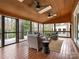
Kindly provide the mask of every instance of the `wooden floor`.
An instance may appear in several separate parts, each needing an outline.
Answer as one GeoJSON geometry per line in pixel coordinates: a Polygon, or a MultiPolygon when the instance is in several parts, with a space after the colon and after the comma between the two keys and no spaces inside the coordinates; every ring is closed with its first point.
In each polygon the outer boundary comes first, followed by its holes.
{"type": "Polygon", "coordinates": [[[79,59],[79,55],[78,51],[77,51],[75,46],[71,39],[67,38],[63,38],[64,41],[61,49],[60,53],[56,52],[52,52],[51,50],[50,54],[44,54],[44,53],[40,51],[41,52],[35,52],[37,51],[33,49],[29,49],[28,46],[27,41],[20,43],[7,46],[3,48],[0,48],[0,59],[79,59]]]}

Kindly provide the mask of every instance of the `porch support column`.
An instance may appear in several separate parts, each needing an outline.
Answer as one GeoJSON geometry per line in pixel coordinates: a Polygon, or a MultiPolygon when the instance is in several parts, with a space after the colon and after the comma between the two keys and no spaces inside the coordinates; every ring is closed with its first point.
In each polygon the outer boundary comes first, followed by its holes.
{"type": "Polygon", "coordinates": [[[39,22],[38,24],[38,33],[39,31],[39,22]]]}
{"type": "Polygon", "coordinates": [[[30,20],[30,31],[32,34],[32,22],[30,20]]]}
{"type": "Polygon", "coordinates": [[[1,16],[2,26],[2,41],[1,39],[2,43],[3,44],[1,44],[3,48],[5,44],[5,16],[1,16]]]}
{"type": "Polygon", "coordinates": [[[16,43],[19,43],[19,19],[16,19],[16,43]]]}
{"type": "Polygon", "coordinates": [[[44,23],[43,25],[43,36],[44,34],[44,23]]]}
{"type": "Polygon", "coordinates": [[[56,32],[56,24],[54,22],[54,32],[56,32]]]}

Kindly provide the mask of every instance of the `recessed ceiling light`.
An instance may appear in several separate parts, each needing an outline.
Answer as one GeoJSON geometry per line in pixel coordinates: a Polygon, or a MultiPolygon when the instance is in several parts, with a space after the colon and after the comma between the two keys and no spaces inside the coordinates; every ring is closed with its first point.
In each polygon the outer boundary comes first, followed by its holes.
{"type": "Polygon", "coordinates": [[[25,0],[18,0],[19,2],[23,2],[25,0]]]}

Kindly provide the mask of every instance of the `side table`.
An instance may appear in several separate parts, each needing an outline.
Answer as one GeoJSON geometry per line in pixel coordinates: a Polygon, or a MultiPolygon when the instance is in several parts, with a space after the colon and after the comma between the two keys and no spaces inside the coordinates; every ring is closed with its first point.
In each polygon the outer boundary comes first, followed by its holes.
{"type": "Polygon", "coordinates": [[[43,52],[47,54],[47,53],[51,52],[49,50],[49,41],[47,40],[43,41],[42,40],[43,46],[43,52]]]}

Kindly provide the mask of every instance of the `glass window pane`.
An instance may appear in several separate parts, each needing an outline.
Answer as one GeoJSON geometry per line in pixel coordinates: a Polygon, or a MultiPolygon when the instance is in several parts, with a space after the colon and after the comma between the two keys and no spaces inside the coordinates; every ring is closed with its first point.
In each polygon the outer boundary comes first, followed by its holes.
{"type": "Polygon", "coordinates": [[[16,19],[14,19],[11,17],[5,17],[5,45],[13,43],[17,42],[16,41],[16,19]]]}
{"type": "Polygon", "coordinates": [[[42,35],[43,33],[43,24],[39,24],[39,31],[42,35]]]}
{"type": "Polygon", "coordinates": [[[27,20],[23,20],[23,24],[24,34],[24,40],[27,40],[27,34],[30,30],[30,21],[27,20]]]}
{"type": "MultiPolygon", "coordinates": [[[[75,37],[78,37],[77,38],[76,44],[77,43],[78,46],[79,44],[79,14],[78,12],[76,19],[77,17],[76,21],[77,19],[77,28],[78,26],[77,31],[77,36],[76,36],[76,32],[75,33],[75,37]]],[[[76,31],[76,29],[74,30],[76,31]]],[[[75,27],[76,27],[76,26],[75,25],[75,27]]]]}
{"type": "Polygon", "coordinates": [[[16,40],[16,33],[5,33],[5,45],[13,43],[17,42],[16,41],[15,38],[16,40]]]}
{"type": "Polygon", "coordinates": [[[38,30],[38,23],[32,22],[32,32],[37,32],[38,30]]]}
{"type": "Polygon", "coordinates": [[[1,44],[2,34],[2,26],[1,23],[2,25],[1,18],[1,14],[0,16],[0,46],[1,48],[1,44]]]}
{"type": "Polygon", "coordinates": [[[70,37],[70,32],[63,32],[65,33],[61,32],[58,32],[58,36],[66,37],[70,37]]]}
{"type": "Polygon", "coordinates": [[[78,24],[78,41],[79,39],[79,22],[78,24]]]}
{"type": "Polygon", "coordinates": [[[44,24],[44,31],[54,31],[54,24],[44,24]]]}
{"type": "Polygon", "coordinates": [[[5,32],[16,32],[16,20],[11,18],[5,17],[5,32]]]}
{"type": "Polygon", "coordinates": [[[79,31],[78,33],[78,40],[79,38],[79,31]]]}
{"type": "Polygon", "coordinates": [[[79,17],[77,17],[78,19],[78,26],[77,24],[78,28],[78,42],[79,40],[79,17]]]}
{"type": "Polygon", "coordinates": [[[24,20],[23,21],[24,33],[26,33],[30,31],[30,21],[24,20]]]}
{"type": "Polygon", "coordinates": [[[19,19],[19,41],[22,41],[27,40],[27,34],[30,30],[30,21],[21,19],[19,19]]]}
{"type": "Polygon", "coordinates": [[[57,23],[56,25],[56,29],[58,32],[58,36],[69,37],[70,37],[70,23],[57,23]]]}
{"type": "Polygon", "coordinates": [[[54,31],[54,24],[44,24],[44,35],[47,36],[53,31],[54,31]]]}
{"type": "Polygon", "coordinates": [[[0,48],[1,46],[2,41],[1,43],[2,36],[2,33],[0,33],[0,48]]]}

